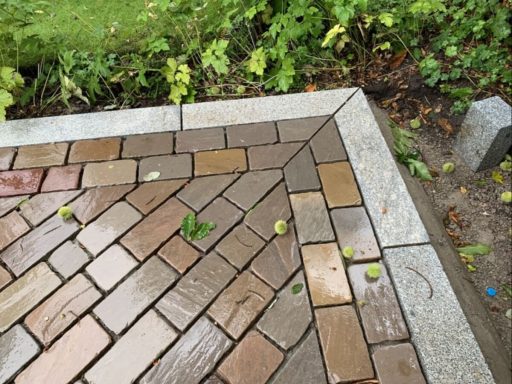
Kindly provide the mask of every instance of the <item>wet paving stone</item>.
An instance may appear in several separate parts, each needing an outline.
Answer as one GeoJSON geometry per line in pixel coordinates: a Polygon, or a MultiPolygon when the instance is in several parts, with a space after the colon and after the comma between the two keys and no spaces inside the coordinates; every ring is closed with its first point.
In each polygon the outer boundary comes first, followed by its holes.
{"type": "Polygon", "coordinates": [[[277,122],[278,129],[281,142],[298,141],[302,141],[309,140],[318,129],[329,119],[329,116],[320,116],[322,117],[317,117],[301,119],[286,120],[277,122]]]}
{"type": "Polygon", "coordinates": [[[9,246],[0,256],[0,257],[15,275],[19,276],[28,269],[80,230],[78,224],[73,220],[64,221],[61,217],[54,216],[9,246]]]}
{"type": "Polygon", "coordinates": [[[240,174],[225,174],[219,175],[207,176],[193,179],[178,195],[180,199],[197,212],[201,210],[211,202],[215,198],[219,195],[230,185],[239,178],[240,174]]]}
{"type": "Polygon", "coordinates": [[[353,308],[349,305],[326,308],[315,309],[316,317],[321,344],[327,368],[327,375],[331,383],[339,383],[369,379],[374,376],[372,365],[368,353],[368,349],[361,330],[357,316],[353,308]]]}
{"type": "Polygon", "coordinates": [[[68,278],[78,271],[83,266],[89,261],[89,257],[85,251],[77,244],[70,241],[68,241],[54,251],[48,260],[50,264],[59,274],[65,278],[68,278]]]}
{"type": "Polygon", "coordinates": [[[179,329],[183,331],[213,300],[227,285],[236,274],[236,270],[220,257],[213,252],[205,257],[198,263],[165,295],[157,303],[156,308],[174,324],[179,329]]]}
{"type": "Polygon", "coordinates": [[[0,197],[6,197],[20,195],[37,193],[42,181],[44,172],[43,169],[33,169],[29,170],[9,171],[0,172],[0,197]]]}
{"type": "Polygon", "coordinates": [[[160,174],[157,180],[175,179],[190,178],[192,175],[192,158],[190,154],[181,154],[179,155],[167,155],[143,158],[140,162],[138,178],[139,182],[144,181],[144,177],[151,172],[159,172],[160,174]]]}
{"type": "Polygon", "coordinates": [[[16,379],[17,384],[49,383],[56,384],[67,384],[87,366],[92,361],[110,344],[111,340],[109,336],[97,322],[89,315],[82,319],[70,330],[61,338],[26,368],[16,379]]]}
{"type": "Polygon", "coordinates": [[[138,157],[171,154],[173,151],[173,138],[172,133],[155,133],[153,134],[148,134],[128,136],[124,142],[122,156],[124,158],[138,157]]]}
{"type": "Polygon", "coordinates": [[[140,384],[159,384],[163,383],[170,384],[198,384],[208,375],[232,344],[229,338],[206,318],[202,317],[196,322],[160,360],[158,365],[155,366],[140,380],[140,384]],[[194,366],[194,370],[189,368],[194,366]]]}
{"type": "Polygon", "coordinates": [[[223,128],[212,128],[214,129],[195,130],[181,131],[176,133],[176,153],[189,152],[194,152],[218,149],[225,149],[225,143],[224,132],[223,128]]]}
{"type": "Polygon", "coordinates": [[[287,350],[294,346],[301,338],[310,324],[312,319],[312,315],[309,303],[307,289],[305,284],[303,272],[299,272],[279,293],[277,297],[277,301],[264,314],[257,324],[258,329],[265,334],[285,350],[287,350]],[[302,287],[298,293],[293,293],[293,287],[302,287]]]}
{"type": "Polygon", "coordinates": [[[195,261],[200,257],[200,253],[191,246],[184,240],[180,236],[176,235],[170,240],[158,251],[158,255],[172,266],[176,270],[181,274],[184,274],[195,261]]]}
{"type": "Polygon", "coordinates": [[[339,163],[319,164],[318,169],[329,209],[330,208],[349,206],[361,205],[362,200],[349,163],[347,162],[337,162],[339,163]]]}
{"type": "Polygon", "coordinates": [[[28,201],[28,196],[26,195],[24,196],[20,196],[8,197],[0,198],[0,217],[4,216],[5,214],[20,205],[21,205],[27,201],[28,201]]]}
{"type": "Polygon", "coordinates": [[[219,367],[218,372],[229,384],[265,384],[272,374],[279,366],[284,358],[283,354],[260,334],[254,331],[246,335],[219,367]]]}
{"type": "Polygon", "coordinates": [[[409,336],[406,325],[402,316],[399,304],[385,266],[381,264],[381,276],[377,279],[371,279],[367,277],[366,272],[368,268],[368,264],[360,264],[350,266],[348,271],[355,298],[359,302],[365,303],[359,307],[359,312],[368,343],[373,344],[385,341],[390,341],[407,339],[409,336]]]}
{"type": "Polygon", "coordinates": [[[303,144],[301,143],[288,143],[284,144],[278,143],[279,144],[250,147],[247,152],[251,171],[252,170],[259,170],[275,168],[281,168],[299,151],[303,144]]]}
{"type": "Polygon", "coordinates": [[[129,184],[135,182],[137,171],[137,163],[133,160],[116,160],[112,161],[99,163],[90,163],[85,165],[82,178],[82,187],[91,187],[124,184],[129,184]]]}
{"type": "Polygon", "coordinates": [[[245,171],[247,167],[246,157],[244,149],[227,149],[225,150],[221,150],[201,152],[195,153],[195,175],[198,176],[214,174],[219,174],[241,172],[245,171]]]}
{"type": "Polygon", "coordinates": [[[0,290],[4,287],[9,283],[11,282],[12,278],[8,271],[1,266],[0,267],[0,290]]]}
{"type": "Polygon", "coordinates": [[[340,161],[347,160],[347,156],[343,146],[336,126],[333,120],[331,120],[310,140],[310,145],[315,159],[317,163],[340,161]]]}
{"type": "Polygon", "coordinates": [[[245,225],[241,224],[231,231],[216,247],[216,251],[221,255],[239,270],[242,270],[249,261],[262,249],[265,244],[265,242],[260,238],[245,225]]]}
{"type": "Polygon", "coordinates": [[[426,382],[421,371],[421,368],[412,345],[408,343],[402,344],[380,347],[374,352],[372,357],[380,384],[425,384],[426,382]]]}
{"type": "Polygon", "coordinates": [[[55,144],[46,144],[26,146],[20,147],[14,164],[14,169],[45,167],[59,165],[63,165],[65,161],[66,156],[69,144],[65,143],[57,143],[55,144]]]}
{"type": "Polygon", "coordinates": [[[226,190],[224,196],[241,208],[246,211],[253,207],[260,199],[282,179],[282,170],[268,170],[266,171],[254,171],[243,174],[239,180],[226,190]]]}
{"type": "Polygon", "coordinates": [[[206,384],[224,384],[224,380],[223,382],[218,376],[214,375],[212,376],[211,376],[203,383],[206,384]]]}
{"type": "Polygon", "coordinates": [[[273,122],[261,123],[232,126],[226,127],[228,147],[245,147],[264,144],[271,144],[278,141],[275,125],[273,122]]]}
{"type": "Polygon", "coordinates": [[[297,155],[296,154],[284,168],[284,173],[287,186],[289,192],[299,192],[311,190],[316,190],[320,189],[320,181],[318,177],[314,161],[309,147],[305,146],[297,155]]]}
{"type": "Polygon", "coordinates": [[[94,189],[88,190],[82,195],[70,204],[68,205],[72,208],[74,217],[84,224],[87,224],[96,218],[102,213],[109,208],[135,187],[134,185],[123,185],[119,186],[102,187],[94,189]]]}
{"type": "Polygon", "coordinates": [[[379,247],[373,231],[371,223],[365,211],[364,207],[353,207],[351,208],[335,209],[330,212],[341,250],[342,248],[348,246],[352,247],[354,251],[353,261],[361,262],[379,259],[381,255],[379,247]]]}
{"type": "Polygon", "coordinates": [[[60,280],[54,272],[52,272],[46,264],[40,263],[0,292],[0,332],[3,332],[28,312],[34,308],[37,304],[61,284],[60,280]]]}
{"type": "Polygon", "coordinates": [[[328,243],[303,246],[302,251],[303,259],[310,292],[312,300],[314,306],[335,305],[350,303],[352,300],[352,295],[339,250],[336,243],[328,243]]]}
{"type": "Polygon", "coordinates": [[[25,331],[21,325],[17,325],[0,337],[0,383],[2,384],[7,383],[12,376],[35,356],[41,351],[38,345],[30,335],[25,331]]]}
{"type": "Polygon", "coordinates": [[[52,192],[36,195],[20,207],[21,214],[33,225],[36,226],[51,216],[57,213],[59,208],[65,205],[79,195],[83,191],[61,191],[59,192],[52,192]]]}
{"type": "Polygon", "coordinates": [[[146,215],[170,197],[186,183],[189,179],[180,179],[176,180],[168,180],[144,183],[142,184],[135,190],[129,194],[126,199],[140,211],[146,215]]]}
{"type": "Polygon", "coordinates": [[[30,228],[23,218],[15,210],[4,217],[0,219],[0,252],[4,249],[10,244],[16,240],[30,230],[30,228]]]}
{"type": "Polygon", "coordinates": [[[68,162],[71,163],[80,163],[94,161],[102,161],[115,160],[119,158],[121,142],[121,138],[106,138],[108,139],[87,140],[77,141],[71,145],[68,162]]]}
{"type": "Polygon", "coordinates": [[[208,314],[233,338],[238,339],[256,318],[270,302],[274,295],[273,290],[251,273],[245,271],[226,289],[220,295],[208,310],[208,314]]]}
{"type": "Polygon", "coordinates": [[[311,193],[294,194],[290,195],[290,201],[295,217],[298,236],[300,243],[304,244],[312,242],[329,241],[335,240],[335,238],[330,222],[328,213],[323,196],[320,192],[309,192],[311,193]]]}
{"type": "Polygon", "coordinates": [[[285,187],[283,183],[281,183],[262,201],[255,206],[251,211],[246,214],[244,221],[248,226],[268,241],[275,234],[274,229],[274,225],[276,221],[281,220],[288,221],[291,217],[291,212],[285,187]]]}
{"type": "Polygon", "coordinates": [[[138,265],[137,261],[131,257],[129,253],[125,249],[115,243],[87,266],[86,271],[100,288],[106,291],[108,291],[133,269],[138,265]]]}
{"type": "Polygon", "coordinates": [[[9,169],[12,163],[13,158],[16,151],[14,148],[0,148],[0,171],[10,170],[9,169]]]}
{"type": "Polygon", "coordinates": [[[177,336],[176,332],[152,310],[142,317],[127,333],[120,338],[117,342],[84,376],[90,384],[111,384],[132,383],[155,360],[157,356],[175,340],[177,336]]]}
{"type": "Polygon", "coordinates": [[[53,167],[48,170],[47,175],[41,187],[41,192],[64,191],[78,188],[79,181],[81,169],[81,165],[70,165],[66,166],[58,167],[53,167]]]}
{"type": "Polygon", "coordinates": [[[273,384],[327,384],[318,340],[314,329],[308,335],[302,343],[290,356],[283,366],[270,383],[273,384]]]}
{"type": "Polygon", "coordinates": [[[45,345],[49,344],[70,325],[79,319],[81,315],[87,311],[95,302],[101,298],[101,294],[87,278],[83,274],[79,274],[63,286],[27,316],[25,320],[25,324],[36,337],[45,345]]]}
{"type": "Polygon", "coordinates": [[[138,224],[121,239],[121,244],[127,248],[140,262],[151,254],[180,228],[181,222],[190,210],[175,198],[171,198],[138,224]]]}
{"type": "Polygon", "coordinates": [[[100,216],[97,220],[88,225],[78,234],[77,239],[90,252],[95,256],[105,249],[124,233],[141,219],[142,215],[134,208],[125,202],[118,202],[100,216]]]}
{"type": "Polygon", "coordinates": [[[272,241],[254,260],[251,265],[252,271],[260,278],[275,289],[280,289],[285,282],[299,267],[301,263],[299,251],[294,229],[292,225],[289,225],[287,233],[283,235],[277,236],[272,241]]]}
{"type": "Polygon", "coordinates": [[[147,261],[143,266],[133,273],[124,281],[98,305],[94,308],[94,312],[109,329],[118,334],[128,327],[135,319],[139,315],[167,289],[177,279],[177,274],[173,271],[162,261],[156,255],[147,261]]]}

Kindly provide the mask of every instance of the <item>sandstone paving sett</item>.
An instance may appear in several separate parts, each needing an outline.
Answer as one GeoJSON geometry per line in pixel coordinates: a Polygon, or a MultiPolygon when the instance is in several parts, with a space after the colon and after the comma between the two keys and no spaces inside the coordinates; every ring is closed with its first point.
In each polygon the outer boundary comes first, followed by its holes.
{"type": "Polygon", "coordinates": [[[79,245],[70,241],[68,241],[55,250],[49,258],[48,261],[51,265],[59,274],[65,278],[68,278],[78,271],[84,265],[89,262],[89,256],[79,245]]]}
{"type": "Polygon", "coordinates": [[[41,192],[46,192],[77,189],[78,187],[81,170],[81,165],[66,165],[68,166],[57,167],[53,167],[48,170],[46,177],[41,187],[41,192]]]}
{"type": "Polygon", "coordinates": [[[36,169],[13,171],[8,171],[0,172],[0,197],[4,197],[28,194],[37,193],[41,184],[43,178],[44,170],[40,168],[36,169]]]}
{"type": "Polygon", "coordinates": [[[0,337],[0,384],[4,384],[21,368],[40,352],[39,346],[23,327],[20,325],[16,325],[0,337]]]}
{"type": "Polygon", "coordinates": [[[13,159],[16,152],[15,148],[0,148],[0,171],[4,171],[9,169],[11,165],[13,159]]]}
{"type": "Polygon", "coordinates": [[[82,191],[62,191],[58,192],[42,193],[33,197],[25,203],[22,204],[20,208],[21,213],[32,225],[36,226],[52,215],[56,213],[59,208],[67,204],[71,200],[78,196],[82,191]]]}
{"type": "Polygon", "coordinates": [[[1,251],[14,241],[31,229],[22,217],[16,211],[15,210],[4,217],[0,219],[0,251],[1,251]]]}

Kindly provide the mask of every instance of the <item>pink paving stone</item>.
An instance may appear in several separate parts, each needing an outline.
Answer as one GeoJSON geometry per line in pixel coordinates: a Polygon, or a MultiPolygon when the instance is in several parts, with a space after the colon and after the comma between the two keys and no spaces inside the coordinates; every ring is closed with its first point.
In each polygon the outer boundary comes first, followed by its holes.
{"type": "Polygon", "coordinates": [[[10,171],[0,172],[0,197],[14,196],[17,195],[37,193],[43,177],[43,169],[30,169],[32,170],[10,171]]]}
{"type": "Polygon", "coordinates": [[[27,195],[21,195],[23,196],[19,196],[0,198],[0,217],[4,216],[6,213],[27,201],[28,197],[27,195]]]}
{"type": "Polygon", "coordinates": [[[68,165],[70,166],[54,167],[50,168],[45,179],[41,188],[41,192],[57,191],[75,189],[78,187],[79,177],[80,177],[81,165],[68,165]]]}
{"type": "Polygon", "coordinates": [[[8,271],[4,269],[4,268],[0,266],[0,290],[9,283],[12,279],[8,271]]]}
{"type": "Polygon", "coordinates": [[[21,216],[15,211],[14,211],[2,218],[0,218],[0,251],[1,251],[28,231],[30,228],[21,216]]]}
{"type": "Polygon", "coordinates": [[[13,156],[14,158],[15,149],[13,148],[0,148],[0,171],[8,170],[9,169],[12,162],[13,156]]]}

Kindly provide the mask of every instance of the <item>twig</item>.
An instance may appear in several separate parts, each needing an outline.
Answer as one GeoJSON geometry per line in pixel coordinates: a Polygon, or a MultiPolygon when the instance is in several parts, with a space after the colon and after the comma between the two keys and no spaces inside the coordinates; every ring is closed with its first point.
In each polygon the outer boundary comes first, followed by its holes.
{"type": "Polygon", "coordinates": [[[422,274],[418,271],[410,267],[405,267],[405,268],[410,270],[416,273],[424,279],[427,283],[429,287],[430,291],[428,298],[431,299],[433,295],[433,289],[431,284],[427,278],[422,274]]]}

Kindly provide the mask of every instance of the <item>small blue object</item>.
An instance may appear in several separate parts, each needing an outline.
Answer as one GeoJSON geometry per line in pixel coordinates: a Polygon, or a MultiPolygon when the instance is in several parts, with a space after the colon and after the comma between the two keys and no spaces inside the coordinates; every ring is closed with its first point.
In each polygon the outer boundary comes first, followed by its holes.
{"type": "Polygon", "coordinates": [[[491,297],[492,297],[496,296],[497,292],[496,289],[492,288],[493,287],[488,287],[486,290],[487,295],[491,297]]]}

